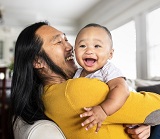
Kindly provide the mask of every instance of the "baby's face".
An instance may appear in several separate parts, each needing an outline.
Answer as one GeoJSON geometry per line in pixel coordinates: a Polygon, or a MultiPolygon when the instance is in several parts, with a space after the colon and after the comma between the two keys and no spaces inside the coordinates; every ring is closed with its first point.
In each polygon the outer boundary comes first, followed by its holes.
{"type": "Polygon", "coordinates": [[[80,66],[84,68],[85,72],[88,74],[97,70],[101,68],[106,64],[108,59],[111,59],[113,54],[113,50],[111,44],[111,40],[106,31],[103,29],[99,27],[87,27],[81,31],[77,37],[75,44],[75,51],[76,59],[80,66]]]}

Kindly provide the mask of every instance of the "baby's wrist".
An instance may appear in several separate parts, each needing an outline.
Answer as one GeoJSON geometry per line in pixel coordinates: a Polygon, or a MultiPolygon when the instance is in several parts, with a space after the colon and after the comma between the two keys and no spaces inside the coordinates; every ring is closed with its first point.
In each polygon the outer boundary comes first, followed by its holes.
{"type": "Polygon", "coordinates": [[[108,114],[101,104],[99,105],[106,115],[106,116],[110,116],[108,114]]]}

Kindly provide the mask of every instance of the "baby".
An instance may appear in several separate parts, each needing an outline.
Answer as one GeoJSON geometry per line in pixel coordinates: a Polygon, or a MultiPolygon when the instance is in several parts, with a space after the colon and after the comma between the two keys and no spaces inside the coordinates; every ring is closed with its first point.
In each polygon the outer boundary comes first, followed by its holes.
{"type": "MultiPolygon", "coordinates": [[[[82,77],[93,78],[97,78],[106,83],[109,87],[110,91],[107,97],[102,103],[97,106],[83,108],[87,111],[80,115],[80,117],[86,117],[88,116],[89,118],[85,120],[82,124],[82,126],[87,125],[86,130],[90,129],[91,128],[95,125],[97,125],[96,130],[96,132],[98,132],[100,128],[102,123],[106,118],[108,116],[113,114],[121,108],[127,99],[129,95],[129,90],[124,77],[120,70],[113,65],[109,60],[113,57],[114,50],[112,44],[113,46],[112,37],[110,31],[105,27],[98,24],[88,24],[80,30],[76,38],[75,45],[75,53],[76,59],[78,63],[82,68],[79,68],[75,74],[74,78],[82,77]]],[[[97,92],[98,94],[98,89],[97,92]]]]}

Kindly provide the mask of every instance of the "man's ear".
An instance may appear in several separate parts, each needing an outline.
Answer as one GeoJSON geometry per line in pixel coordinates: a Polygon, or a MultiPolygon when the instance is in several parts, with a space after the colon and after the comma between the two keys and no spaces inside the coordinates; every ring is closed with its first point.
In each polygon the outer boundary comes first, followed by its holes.
{"type": "Polygon", "coordinates": [[[38,58],[36,58],[33,63],[33,67],[37,69],[39,69],[44,67],[44,63],[42,59],[38,58]]]}
{"type": "Polygon", "coordinates": [[[111,60],[113,56],[114,51],[113,47],[110,52],[109,60],[111,60]]]}

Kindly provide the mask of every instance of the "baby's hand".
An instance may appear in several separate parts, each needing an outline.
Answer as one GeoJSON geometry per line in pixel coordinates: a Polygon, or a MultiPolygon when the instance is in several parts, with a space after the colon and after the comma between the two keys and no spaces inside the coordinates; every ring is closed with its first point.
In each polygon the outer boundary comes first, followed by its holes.
{"type": "Polygon", "coordinates": [[[107,115],[106,114],[103,110],[99,104],[98,106],[90,107],[86,108],[85,106],[84,110],[87,111],[81,114],[80,115],[81,119],[83,117],[90,117],[86,119],[81,125],[83,126],[87,125],[86,130],[88,130],[97,124],[96,131],[94,132],[98,132],[100,130],[102,122],[106,119],[107,115]]]}

